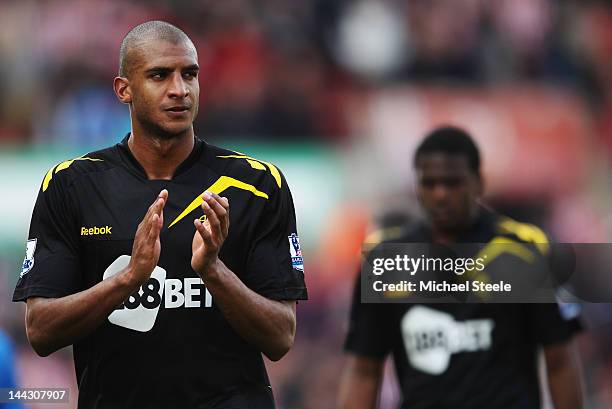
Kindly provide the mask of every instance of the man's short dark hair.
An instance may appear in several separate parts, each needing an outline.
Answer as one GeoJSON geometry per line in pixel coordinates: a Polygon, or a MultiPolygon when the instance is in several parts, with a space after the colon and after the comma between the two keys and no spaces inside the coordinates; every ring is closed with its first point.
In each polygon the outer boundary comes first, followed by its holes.
{"type": "Polygon", "coordinates": [[[123,39],[120,47],[119,68],[119,75],[124,77],[128,75],[130,70],[131,60],[130,55],[132,50],[142,42],[152,39],[167,41],[176,44],[183,42],[192,43],[190,39],[182,30],[171,24],[163,21],[155,20],[143,23],[133,28],[127,33],[123,39]]]}
{"type": "Polygon", "coordinates": [[[421,156],[425,154],[436,153],[442,153],[452,155],[461,155],[467,158],[470,169],[476,174],[480,174],[480,154],[478,148],[469,134],[465,131],[457,127],[449,126],[443,126],[435,129],[426,136],[417,149],[414,156],[414,166],[417,167],[418,161],[421,156]]]}

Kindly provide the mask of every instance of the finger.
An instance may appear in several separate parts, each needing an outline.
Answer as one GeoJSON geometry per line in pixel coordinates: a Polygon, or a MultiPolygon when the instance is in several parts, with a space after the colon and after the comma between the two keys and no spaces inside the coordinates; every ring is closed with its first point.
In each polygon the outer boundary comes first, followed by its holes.
{"type": "Polygon", "coordinates": [[[225,237],[227,237],[229,233],[230,220],[229,211],[229,206],[226,210],[226,214],[224,218],[222,220],[222,225],[224,236],[225,237]]]}
{"type": "Polygon", "coordinates": [[[160,205],[159,214],[160,218],[159,223],[159,228],[160,232],[163,226],[163,222],[164,218],[163,210],[165,207],[166,202],[167,204],[168,195],[169,195],[167,190],[163,189],[158,197],[163,201],[160,205]]]}
{"type": "Polygon", "coordinates": [[[211,199],[206,201],[216,214],[220,222],[221,232],[225,235],[222,237],[226,237],[229,225],[229,221],[228,210],[222,205],[221,201],[221,197],[215,193],[211,193],[211,199]]]}
{"type": "Polygon", "coordinates": [[[168,191],[165,189],[163,189],[158,196],[156,200],[153,205],[154,209],[152,210],[159,215],[160,215],[165,205],[168,195],[168,191]]]}
{"type": "Polygon", "coordinates": [[[205,201],[209,204],[209,205],[215,212],[219,219],[223,218],[227,213],[227,209],[221,204],[220,199],[221,199],[218,195],[214,194],[212,194],[210,198],[205,201]]]}
{"type": "Polygon", "coordinates": [[[217,194],[218,193],[211,192],[211,196],[218,202],[219,202],[224,209],[229,210],[229,201],[226,197],[222,197],[217,194]]]}
{"type": "Polygon", "coordinates": [[[148,235],[151,231],[155,224],[159,223],[159,218],[153,223],[153,216],[156,215],[159,217],[162,215],[162,210],[164,206],[165,202],[165,198],[167,198],[167,191],[164,189],[151,205],[147,211],[141,223],[144,234],[148,235]],[[161,195],[164,191],[166,195],[161,195]]]}
{"type": "Polygon", "coordinates": [[[212,239],[211,234],[201,221],[199,219],[195,219],[194,222],[196,229],[202,238],[206,247],[207,245],[208,247],[212,246],[212,239]]]}
{"type": "Polygon", "coordinates": [[[227,197],[222,197],[215,193],[213,193],[212,196],[221,207],[224,211],[220,211],[218,207],[214,207],[221,223],[221,230],[223,233],[223,237],[226,237],[229,232],[229,200],[227,200],[227,197]]]}
{"type": "Polygon", "coordinates": [[[147,237],[149,243],[152,243],[156,241],[159,235],[160,229],[160,225],[159,223],[160,219],[158,214],[154,214],[151,218],[151,224],[147,237]]]}
{"type": "Polygon", "coordinates": [[[143,218],[142,222],[148,225],[153,214],[158,213],[159,215],[159,206],[163,207],[163,203],[167,197],[167,192],[164,188],[151,204],[147,210],[143,218]]]}
{"type": "Polygon", "coordinates": [[[220,237],[222,233],[221,228],[221,224],[219,218],[213,209],[208,202],[215,199],[210,198],[206,198],[202,204],[202,208],[206,216],[211,229],[211,234],[215,237],[220,237]]]}
{"type": "Polygon", "coordinates": [[[159,221],[158,225],[160,232],[164,222],[164,218],[163,207],[162,210],[160,213],[159,217],[159,221]]]}

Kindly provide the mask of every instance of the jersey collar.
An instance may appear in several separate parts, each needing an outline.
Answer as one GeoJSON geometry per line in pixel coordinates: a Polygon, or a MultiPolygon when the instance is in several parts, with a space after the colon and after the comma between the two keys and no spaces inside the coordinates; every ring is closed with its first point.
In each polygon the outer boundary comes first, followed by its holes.
{"type": "MultiPolygon", "coordinates": [[[[495,223],[499,216],[493,211],[483,206],[479,206],[478,214],[469,228],[468,228],[460,234],[456,241],[458,243],[485,243],[491,240],[495,233],[495,223]]],[[[432,240],[431,230],[425,221],[421,221],[414,231],[416,235],[428,242],[432,240]]]]}
{"type": "MultiPolygon", "coordinates": [[[[147,175],[146,172],[142,166],[133,155],[129,148],[128,141],[130,135],[129,131],[121,142],[116,145],[122,157],[125,161],[130,169],[134,171],[139,175],[147,179],[147,175]]],[[[194,137],[195,140],[193,149],[189,156],[178,166],[173,176],[173,179],[190,169],[200,158],[204,150],[206,143],[198,138],[194,137]]]]}

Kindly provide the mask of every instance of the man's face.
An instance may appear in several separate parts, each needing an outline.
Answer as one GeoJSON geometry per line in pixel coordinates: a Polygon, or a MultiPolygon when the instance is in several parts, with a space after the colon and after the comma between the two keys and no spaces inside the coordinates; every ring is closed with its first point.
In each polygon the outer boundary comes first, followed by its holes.
{"type": "Polygon", "coordinates": [[[132,66],[128,74],[129,86],[131,93],[131,106],[132,120],[137,122],[143,128],[157,135],[167,138],[178,136],[189,130],[197,114],[199,101],[199,91],[197,54],[192,44],[188,42],[181,42],[177,44],[161,40],[148,40],[136,49],[132,66]]]}
{"type": "Polygon", "coordinates": [[[477,200],[482,192],[482,185],[481,178],[470,169],[468,159],[465,155],[453,155],[432,152],[419,155],[416,168],[417,178],[417,195],[421,205],[433,227],[443,231],[456,231],[469,224],[476,213],[478,205],[477,200]]]}

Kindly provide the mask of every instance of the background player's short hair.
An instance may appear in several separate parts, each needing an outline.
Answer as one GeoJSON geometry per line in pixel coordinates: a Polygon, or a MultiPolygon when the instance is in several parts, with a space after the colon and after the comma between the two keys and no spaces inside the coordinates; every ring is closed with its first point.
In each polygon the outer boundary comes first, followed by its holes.
{"type": "Polygon", "coordinates": [[[120,46],[119,67],[119,75],[124,77],[128,75],[131,63],[131,51],[141,42],[153,39],[167,41],[176,44],[183,42],[193,44],[187,34],[177,27],[167,22],[157,20],[153,20],[138,25],[130,30],[124,37],[120,46]]]}
{"type": "Polygon", "coordinates": [[[419,158],[424,154],[433,153],[443,153],[451,155],[463,155],[467,158],[470,169],[476,174],[480,174],[480,155],[479,150],[472,138],[467,132],[460,128],[452,126],[445,126],[434,129],[426,136],[417,149],[414,156],[414,166],[417,167],[419,158]]]}

